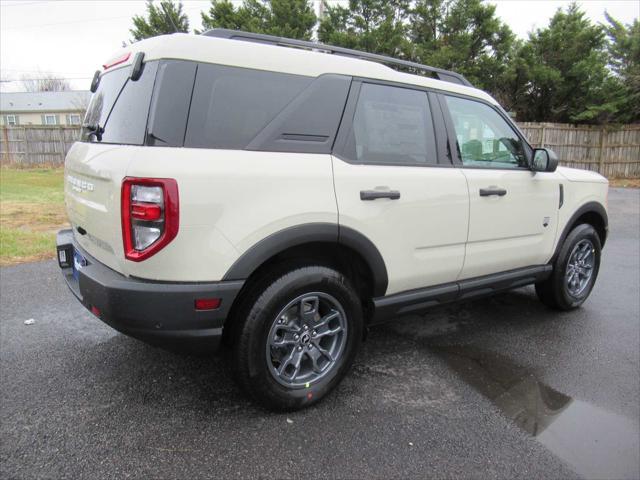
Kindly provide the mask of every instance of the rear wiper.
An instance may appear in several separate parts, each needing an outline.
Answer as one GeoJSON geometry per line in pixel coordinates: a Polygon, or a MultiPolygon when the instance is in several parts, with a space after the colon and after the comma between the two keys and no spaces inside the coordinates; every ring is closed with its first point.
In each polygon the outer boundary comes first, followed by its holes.
{"type": "Polygon", "coordinates": [[[84,126],[89,132],[90,137],[91,135],[95,136],[97,141],[100,142],[102,139],[102,135],[105,131],[103,127],[102,127],[98,124],[94,125],[86,125],[84,126]]]}

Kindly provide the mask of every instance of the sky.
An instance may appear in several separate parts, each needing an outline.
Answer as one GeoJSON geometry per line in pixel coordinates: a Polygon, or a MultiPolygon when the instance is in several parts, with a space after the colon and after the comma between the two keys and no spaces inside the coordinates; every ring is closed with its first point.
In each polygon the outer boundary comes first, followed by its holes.
{"type": "MultiPolygon", "coordinates": [[[[124,41],[130,40],[131,19],[133,15],[145,13],[145,0],[0,0],[0,87],[2,91],[20,91],[20,82],[8,82],[27,76],[37,76],[41,73],[52,73],[69,79],[74,89],[87,89],[94,71],[105,61],[117,54],[124,41]]],[[[497,14],[519,37],[526,38],[528,33],[536,29],[545,27],[557,9],[568,5],[570,0],[490,0],[497,8],[497,14]]],[[[577,0],[592,22],[604,22],[604,10],[623,23],[629,23],[640,16],[640,0],[577,0]]],[[[210,4],[209,0],[183,0],[184,10],[189,17],[191,29],[201,27],[200,11],[207,10],[210,4]]],[[[336,1],[344,4],[344,0],[329,0],[329,4],[336,1]]]]}

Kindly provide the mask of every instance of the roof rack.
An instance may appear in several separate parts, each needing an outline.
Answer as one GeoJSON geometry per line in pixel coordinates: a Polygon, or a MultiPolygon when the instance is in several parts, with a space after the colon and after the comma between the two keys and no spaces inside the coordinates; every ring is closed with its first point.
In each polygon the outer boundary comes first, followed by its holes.
{"type": "Polygon", "coordinates": [[[326,52],[332,54],[353,57],[389,65],[403,67],[429,73],[437,79],[467,86],[472,86],[470,82],[462,75],[458,73],[409,61],[397,59],[390,57],[371,53],[313,42],[286,38],[269,35],[226,29],[215,28],[207,31],[201,34],[205,36],[254,42],[326,52]]]}

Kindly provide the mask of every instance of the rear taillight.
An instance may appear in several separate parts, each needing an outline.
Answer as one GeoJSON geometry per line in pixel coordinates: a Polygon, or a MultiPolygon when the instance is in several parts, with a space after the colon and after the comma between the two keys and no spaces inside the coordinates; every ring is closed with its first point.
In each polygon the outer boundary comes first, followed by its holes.
{"type": "Polygon", "coordinates": [[[121,207],[123,239],[125,256],[128,260],[141,261],[153,255],[169,243],[177,235],[179,226],[179,203],[177,182],[173,179],[137,178],[128,177],[123,180],[121,207]]]}

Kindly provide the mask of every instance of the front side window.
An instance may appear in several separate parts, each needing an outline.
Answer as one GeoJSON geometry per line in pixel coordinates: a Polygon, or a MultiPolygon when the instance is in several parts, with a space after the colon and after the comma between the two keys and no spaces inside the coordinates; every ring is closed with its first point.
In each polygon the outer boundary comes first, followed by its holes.
{"type": "Polygon", "coordinates": [[[513,129],[493,108],[480,102],[457,97],[445,96],[448,108],[452,118],[456,136],[458,153],[464,166],[496,168],[515,168],[528,167],[523,143],[513,129]]]}
{"type": "Polygon", "coordinates": [[[359,162],[375,164],[391,164],[420,165],[437,163],[434,130],[427,94],[421,91],[382,85],[364,83],[361,88],[353,121],[352,131],[345,149],[345,154],[349,159],[359,162]]]}
{"type": "Polygon", "coordinates": [[[44,118],[45,121],[44,122],[45,125],[55,125],[57,124],[56,117],[55,115],[45,115],[44,118]]]}

